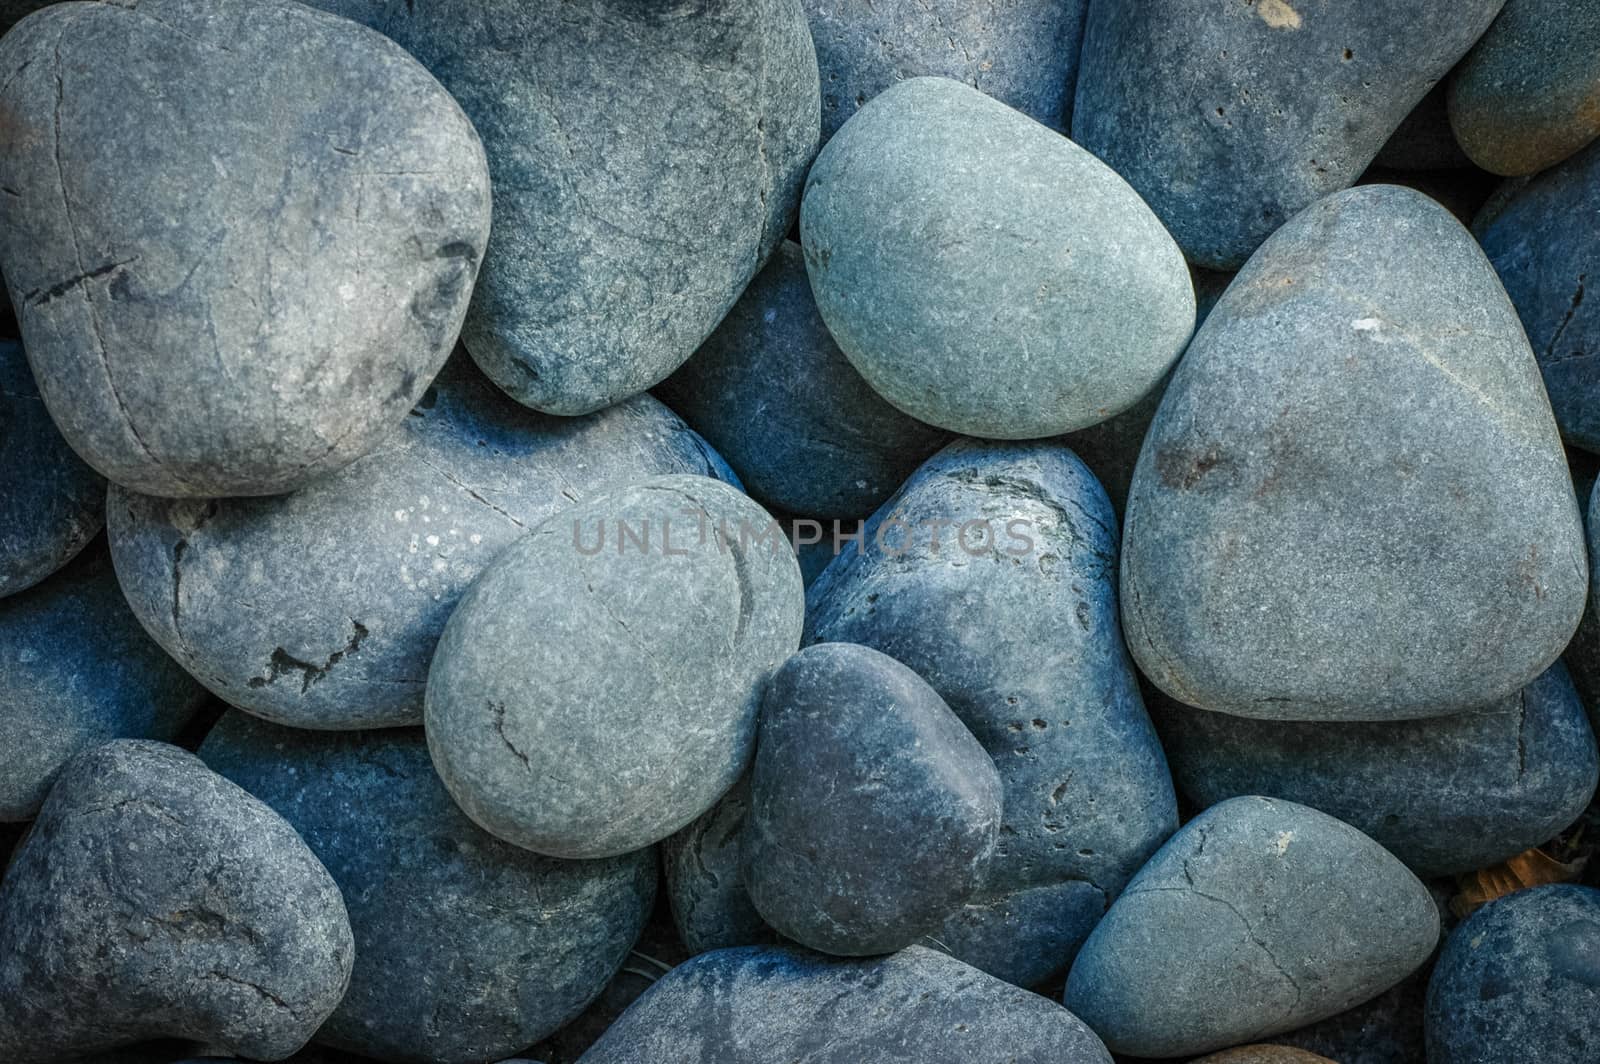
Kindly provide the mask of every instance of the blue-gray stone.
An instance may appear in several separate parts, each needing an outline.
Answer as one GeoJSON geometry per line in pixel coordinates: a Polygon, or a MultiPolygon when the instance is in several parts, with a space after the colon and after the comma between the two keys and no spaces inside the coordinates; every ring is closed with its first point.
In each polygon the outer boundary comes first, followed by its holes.
{"type": "Polygon", "coordinates": [[[758,947],[716,951],[685,962],[659,981],[581,1058],[580,1064],[661,1064],[666,1061],[714,1061],[718,1064],[757,1064],[804,1060],[811,1064],[860,1064],[865,1061],[905,1060],[926,1064],[1111,1064],[1111,1057],[1093,1032],[1068,1011],[1039,996],[1005,984],[949,957],[918,946],[875,960],[840,960],[792,949],[758,947]]]}
{"type": "Polygon", "coordinates": [[[805,946],[834,955],[863,956],[894,952],[937,930],[978,888],[994,851],[1001,822],[1002,785],[995,766],[981,745],[923,678],[885,654],[853,643],[822,643],[795,654],[771,677],[763,697],[757,752],[751,773],[750,806],[742,834],[742,879],[758,912],[783,935],[805,946]]]}
{"type": "Polygon", "coordinates": [[[1193,263],[1213,269],[1237,269],[1274,230],[1317,199],[1353,184],[1407,115],[1489,25],[1504,0],[1431,0],[1373,8],[1289,0],[1216,3],[1212,0],[1167,0],[1161,3],[1092,0],[1085,31],[1071,137],[1116,169],[1149,203],[1193,263]]]}
{"type": "Polygon", "coordinates": [[[840,348],[870,385],[895,406],[924,422],[970,435],[1010,440],[1055,435],[1102,422],[1133,405],[1155,386],[1189,340],[1195,316],[1194,292],[1180,252],[1155,216],[1119,176],[1072,142],[970,87],[945,78],[918,78],[899,83],[868,104],[826,145],[808,176],[801,211],[801,237],[817,307],[840,348]]]}
{"type": "Polygon", "coordinates": [[[1551,664],[1569,640],[1583,609],[1589,577],[1572,485],[1537,367],[1509,302],[1474,240],[1441,206],[1407,188],[1360,186],[1321,200],[1275,234],[1231,284],[1180,363],[1144,444],[1127,505],[1121,591],[1126,638],[1141,670],[1170,696],[1200,708],[1268,719],[1387,720],[1441,715],[1485,705],[1514,694],[1551,664]]]}
{"type": "Polygon", "coordinates": [[[660,476],[597,494],[540,524],[496,558],[462,596],[439,641],[426,686],[425,719],[432,758],[446,786],[472,820],[502,839],[554,857],[597,858],[626,853],[663,839],[704,813],[744,773],[752,757],[761,687],[799,644],[805,603],[798,565],[775,520],[735,489],[707,477],[660,476]]]}
{"type": "Polygon", "coordinates": [[[860,517],[879,506],[923,460],[945,442],[949,434],[908,417],[877,395],[838,349],[815,307],[800,246],[786,240],[722,323],[691,360],[657,388],[655,393],[711,442],[736,471],[748,491],[763,504],[798,515],[829,518],[860,517]]]}
{"type": "Polygon", "coordinates": [[[342,729],[421,724],[426,670],[441,630],[464,589],[502,549],[546,518],[609,484],[674,472],[732,477],[714,453],[669,410],[645,395],[590,416],[568,419],[539,415],[507,399],[459,354],[424,395],[402,428],[377,451],[290,495],[263,499],[167,500],[113,489],[109,503],[110,537],[122,587],[140,620],[155,639],[216,694],[243,709],[287,726],[342,729]]]}
{"type": "Polygon", "coordinates": [[[1004,787],[1004,814],[999,843],[980,891],[927,940],[1010,982],[1032,987],[1061,971],[1124,883],[1177,826],[1176,804],[1167,765],[1142,701],[1118,623],[1115,587],[1117,540],[1114,516],[1103,491],[1079,460],[1058,443],[990,444],[968,440],[955,442],[928,461],[868,522],[864,548],[848,546],[809,590],[806,642],[857,642],[882,651],[925,678],[994,759],[1004,787]]]}
{"type": "Polygon", "coordinates": [[[432,1064],[498,1059],[538,1041],[577,1015],[604,987],[626,958],[650,911],[658,879],[654,852],[648,849],[604,861],[566,862],[543,857],[488,836],[466,818],[437,779],[420,729],[335,733],[287,729],[233,711],[225,715],[198,751],[207,764],[282,814],[327,868],[346,899],[355,943],[355,962],[346,996],[317,1033],[318,1041],[383,1060],[432,1064]]]}
{"type": "Polygon", "coordinates": [[[0,112],[8,132],[0,179],[0,260],[43,400],[74,450],[109,479],[144,493],[169,496],[271,495],[295,489],[366,454],[393,432],[451,352],[489,233],[490,187],[484,152],[472,125],[447,92],[406,51],[366,28],[286,0],[142,0],[136,3],[57,3],[24,20],[0,42],[0,112]]]}
{"type": "Polygon", "coordinates": [[[1507,1061],[1536,1061],[1540,1064],[1590,1064],[1600,1052],[1600,890],[1560,883],[1512,893],[1486,904],[1455,929],[1442,951],[1429,985],[1426,1008],[1427,1064],[1502,1064],[1507,1061]]]}
{"type": "Polygon", "coordinates": [[[712,808],[661,844],[665,885],[675,931],[691,955],[719,949],[776,942],[779,937],[756,910],[741,875],[741,838],[749,810],[749,775],[737,782],[712,808]]]}
{"type": "Polygon", "coordinates": [[[36,386],[20,342],[0,341],[0,598],[30,588],[73,559],[104,526],[105,480],[73,452],[50,419],[36,386]]]}
{"type": "Polygon", "coordinates": [[[1117,1052],[1150,1057],[1187,1056],[1272,1036],[1343,1011],[1385,991],[1428,960],[1439,935],[1439,915],[1427,888],[1392,855],[1351,826],[1303,805],[1261,797],[1239,797],[1212,807],[1184,826],[1132,880],[1080,951],[1067,981],[1063,1001],[1117,1052]]]}

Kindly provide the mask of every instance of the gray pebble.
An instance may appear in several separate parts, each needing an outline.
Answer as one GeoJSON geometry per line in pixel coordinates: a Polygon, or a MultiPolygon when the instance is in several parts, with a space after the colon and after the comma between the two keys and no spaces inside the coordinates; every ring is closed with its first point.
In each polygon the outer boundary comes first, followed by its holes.
{"type": "Polygon", "coordinates": [[[1426,887],[1394,857],[1356,829],[1306,806],[1262,797],[1240,797],[1212,807],[1183,827],[1131,881],[1080,952],[1067,981],[1063,1000],[1118,1052],[1153,1057],[1186,1056],[1262,1039],[1344,1011],[1381,993],[1427,961],[1439,936],[1439,915],[1426,887]]]}
{"type": "Polygon", "coordinates": [[[166,500],[113,489],[109,505],[111,541],[124,591],[146,629],[213,692],[251,713],[290,726],[340,729],[420,724],[428,664],[445,622],[465,588],[499,552],[537,523],[608,484],[675,472],[731,477],[715,454],[673,414],[645,395],[591,416],[567,420],[537,414],[505,398],[461,355],[448,365],[404,425],[378,449],[337,473],[284,497],[206,501],[166,500]]]}
{"type": "Polygon", "coordinates": [[[24,21],[0,43],[1,103],[9,120],[11,149],[1,161],[0,257],[43,399],[73,449],[109,479],[144,493],[177,497],[276,494],[294,489],[361,456],[394,430],[447,357],[460,327],[489,228],[489,184],[482,148],[464,113],[420,65],[381,35],[286,0],[143,0],[133,3],[59,4],[24,21]],[[137,122],[128,121],[129,100],[147,101],[137,122]]]}
{"type": "Polygon", "coordinates": [[[181,1037],[205,1044],[213,1053],[271,1060],[286,1058],[306,1042],[338,1004],[350,976],[354,947],[339,889],[297,834],[276,813],[178,748],[152,742],[119,740],[79,754],[64,767],[29,836],[20,847],[0,889],[0,1056],[16,1064],[38,1064],[159,1037],[181,1037]]]}
{"type": "Polygon", "coordinates": [[[778,937],[756,909],[745,886],[740,872],[742,831],[749,811],[749,775],[737,782],[712,808],[661,844],[665,884],[675,930],[691,954],[732,947],[776,942],[778,937]]]}
{"type": "Polygon", "coordinates": [[[283,814],[327,868],[346,898],[357,952],[349,990],[317,1035],[318,1041],[383,1060],[440,1064],[497,1059],[542,1039],[578,1014],[616,972],[641,930],[654,898],[657,876],[654,852],[647,849],[607,861],[565,862],[539,856],[486,835],[462,814],[433,772],[423,733],[415,728],[336,734],[282,728],[234,711],[224,716],[198,751],[209,765],[283,814]]]}
{"type": "Polygon", "coordinates": [[[807,179],[800,224],[808,271],[820,314],[846,356],[874,389],[910,416],[953,431],[990,438],[1019,439],[1058,434],[1096,424],[1130,407],[1154,387],[1187,343],[1195,319],[1194,292],[1180,252],[1155,216],[1119,176],[1065,138],[968,86],[944,78],[917,78],[897,84],[869,104],[825,147],[807,179]]]}
{"type": "Polygon", "coordinates": [[[552,857],[597,858],[628,852],[663,839],[705,812],[742,774],[752,758],[760,687],[798,644],[804,607],[799,565],[774,520],[736,489],[705,477],[663,476],[601,493],[546,521],[501,554],[468,588],[444,630],[428,677],[425,712],[429,746],[440,776],[467,814],[493,835],[552,857]]]}
{"type": "Polygon", "coordinates": [[[1147,200],[1193,263],[1214,269],[1237,269],[1272,231],[1317,199],[1353,184],[1407,115],[1489,25],[1504,0],[1424,0],[1375,8],[1287,0],[1217,3],[1212,0],[1170,0],[1157,4],[1093,0],[1087,20],[1071,137],[1119,172],[1147,200]]]}
{"type": "Polygon", "coordinates": [[[1230,286],[1181,362],[1144,445],[1128,502],[1121,590],[1128,643],[1144,674],[1179,701],[1211,710],[1271,719],[1387,720],[1448,714],[1509,697],[1552,664],[1578,624],[1588,581],[1578,510],[1548,402],[1513,310],[1471,236],[1438,204],[1408,189],[1372,184],[1329,196],[1274,235],[1230,286]]]}

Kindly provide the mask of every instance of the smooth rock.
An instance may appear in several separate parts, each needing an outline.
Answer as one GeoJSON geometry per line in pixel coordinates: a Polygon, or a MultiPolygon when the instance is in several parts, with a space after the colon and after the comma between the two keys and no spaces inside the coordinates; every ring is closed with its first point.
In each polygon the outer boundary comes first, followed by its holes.
{"type": "Polygon", "coordinates": [[[205,698],[203,690],[142,631],[124,602],[104,546],[97,541],[53,577],[26,591],[0,600],[0,748],[7,752],[0,766],[0,821],[22,821],[36,816],[60,767],[76,753],[117,738],[174,739],[205,698]]]}
{"type": "Polygon", "coordinates": [[[1600,34],[1600,9],[1588,3],[1567,3],[1562,0],[1507,0],[1498,17],[1454,71],[1448,86],[1448,112],[1455,138],[1474,163],[1494,173],[1511,176],[1531,174],[1557,164],[1590,143],[1600,132],[1600,53],[1592,44],[1600,34]]]}
{"type": "Polygon", "coordinates": [[[53,1061],[159,1037],[191,1039],[220,1054],[270,1060],[286,1058],[308,1040],[339,1002],[350,976],[353,948],[345,907],[336,884],[291,827],[269,808],[208,769],[194,755],[161,743],[119,740],[79,754],[63,768],[29,836],[21,845],[0,887],[0,1056],[16,1064],[53,1061]]]}
{"type": "MultiPolygon", "coordinates": [[[[1585,706],[1589,710],[1591,727],[1600,726],[1600,611],[1597,607],[1593,586],[1576,634],[1563,652],[1562,659],[1585,706]]],[[[1600,556],[1600,513],[1596,512],[1593,484],[1578,484],[1580,498],[1583,502],[1592,578],[1594,574],[1594,559],[1600,556]]]]}
{"type": "Polygon", "coordinates": [[[75,557],[103,528],[105,481],[71,450],[47,413],[20,343],[0,340],[0,599],[35,585],[75,557]]]}
{"type": "Polygon", "coordinates": [[[1233,1048],[1195,1060],[1191,1064],[1340,1064],[1325,1057],[1291,1047],[1276,1045],[1258,1044],[1233,1048]]]}
{"type": "Polygon", "coordinates": [[[753,1064],[804,1059],[815,1064],[849,1064],[896,1059],[934,1064],[1110,1064],[1111,1058],[1096,1035],[1069,1012],[1046,999],[1005,984],[942,954],[918,946],[875,960],[838,960],[798,950],[761,947],[718,951],[696,957],[667,974],[581,1058],[581,1064],[658,1064],[663,1061],[709,1060],[724,1064],[753,1064]]]}
{"type": "Polygon", "coordinates": [[[918,76],[938,76],[960,81],[1049,127],[1064,130],[1068,125],[1088,0],[1026,0],[1003,4],[972,4],[957,0],[892,0],[876,2],[857,0],[804,0],[817,52],[822,88],[822,138],[825,143],[864,104],[898,82],[918,76]]]}
{"type": "Polygon", "coordinates": [[[484,138],[495,189],[495,225],[463,336],[472,356],[497,384],[525,405],[564,416],[593,412],[651,387],[680,366],[709,335],[793,225],[801,180],[816,151],[821,122],[816,57],[800,0],[704,0],[666,5],[618,0],[481,0],[465,8],[451,0],[416,0],[390,5],[376,25],[416,55],[459,100],[484,138]]]}
{"type": "Polygon", "coordinates": [[[1268,719],[1391,720],[1453,713],[1509,697],[1548,667],[1569,639],[1581,614],[1589,576],[1571,482],[1535,362],[1510,305],[1474,241],[1442,207],[1410,190],[1374,184],[1323,199],[1273,236],[1227,289],[1174,375],[1143,448],[1128,501],[1121,587],[1127,641],[1143,673],[1173,698],[1206,709],[1268,719]]]}
{"type": "Polygon", "coordinates": [[[916,78],[896,85],[871,102],[827,144],[808,176],[801,212],[801,236],[817,308],[842,351],[871,386],[896,407],[925,422],[969,435],[1008,439],[1056,435],[1101,422],[1133,405],[1154,387],[1188,342],[1195,316],[1194,292],[1180,252],[1155,216],[1119,176],[1065,138],[968,86],[944,78],[916,78]]]}
{"type": "Polygon", "coordinates": [[[673,472],[732,477],[718,457],[674,415],[646,395],[583,419],[561,419],[535,414],[504,397],[460,355],[442,372],[400,430],[378,450],[335,474],[285,497],[206,501],[162,500],[113,488],[109,506],[112,548],[126,597],[151,635],[222,699],[267,719],[297,727],[344,729],[420,724],[428,665],[441,630],[464,589],[500,551],[539,522],[607,485],[673,472]]]}
{"type": "Polygon", "coordinates": [[[383,1060],[441,1064],[498,1059],[535,1043],[577,1015],[616,973],[643,926],[656,890],[655,854],[647,849],[607,861],[567,862],[546,858],[492,838],[463,816],[433,771],[423,734],[417,728],[337,734],[282,728],[234,711],[224,716],[198,752],[210,766],[274,808],[294,827],[327,868],[347,900],[356,949],[356,962],[343,1001],[317,1034],[318,1041],[383,1060]]]}
{"type": "Polygon", "coordinates": [[[1429,986],[1426,1009],[1428,1064],[1499,1064],[1506,1061],[1537,1061],[1541,1064],[1589,1064],[1600,1050],[1600,890],[1560,884],[1511,893],[1482,907],[1456,929],[1442,951],[1429,986]]]}
{"type": "Polygon", "coordinates": [[[982,888],[928,940],[1010,983],[1033,987],[1061,971],[1125,882],[1177,826],[1176,803],[1165,759],[1144,707],[1118,624],[1114,581],[1117,546],[1115,520],[1105,494],[1082,463],[1058,443],[991,444],[958,440],[928,461],[868,523],[863,548],[848,546],[809,590],[806,642],[857,642],[886,653],[928,681],[995,760],[1004,788],[1004,816],[997,848],[982,888]]]}
{"type": "Polygon", "coordinates": [[[778,936],[756,911],[740,872],[742,831],[749,813],[749,776],[738,781],[712,808],[661,844],[665,885],[675,930],[691,955],[731,947],[777,942],[778,936]]]}
{"type": "Polygon", "coordinates": [[[1002,783],[990,756],[923,678],[885,654],[856,644],[824,642],[792,656],[768,683],[763,699],[757,753],[751,774],[750,809],[742,836],[742,880],[765,921],[795,942],[834,955],[863,956],[894,952],[937,930],[980,885],[994,850],[1001,822],[1002,783]]]}
{"type": "Polygon", "coordinates": [[[689,361],[655,392],[713,444],[736,471],[749,492],[763,504],[795,514],[817,517],[857,517],[879,506],[922,461],[946,441],[949,434],[908,417],[877,395],[838,349],[815,307],[800,246],[786,240],[716,331],[689,361]]]}
{"type": "Polygon", "coordinates": [[[1067,981],[1063,1002],[1092,1026],[1115,1052],[1157,1057],[1195,1054],[1265,1038],[1341,1012],[1386,990],[1428,960],[1439,935],[1439,915],[1427,890],[1399,861],[1358,830],[1308,807],[1269,798],[1245,797],[1215,805],[1184,826],[1135,876],[1080,951],[1067,981]]]}
{"type": "Polygon", "coordinates": [[[669,836],[710,808],[750,765],[761,686],[798,645],[805,607],[798,565],[776,522],[740,492],[708,477],[662,476],[597,494],[539,525],[500,555],[464,593],[439,642],[426,687],[425,721],[434,764],[456,800],[475,822],[502,839],[549,856],[592,859],[629,852],[669,836]]]}
{"type": "Polygon", "coordinates": [[[1151,5],[1092,0],[1086,25],[1071,137],[1122,175],[1147,201],[1194,264],[1214,269],[1236,270],[1272,232],[1314,201],[1353,184],[1410,112],[1486,29],[1505,0],[1429,0],[1374,9],[1290,0],[1253,0],[1249,3],[1178,0],[1151,5]]]}
{"type": "Polygon", "coordinates": [[[1586,712],[1564,667],[1558,662],[1518,693],[1492,706],[1445,717],[1383,722],[1247,720],[1158,699],[1151,705],[1179,790],[1200,809],[1240,795],[1266,795],[1298,802],[1332,815],[1369,835],[1422,877],[1463,873],[1496,864],[1549,840],[1578,819],[1594,795],[1600,764],[1586,712]]]}
{"type": "Polygon", "coordinates": [[[109,479],[143,493],[177,497],[278,494],[299,487],[367,453],[397,427],[447,357],[460,327],[489,230],[489,185],[484,153],[470,122],[440,85],[406,53],[374,32],[285,0],[144,0],[134,3],[59,4],[24,21],[0,43],[1,111],[11,148],[0,161],[0,184],[16,193],[0,199],[0,259],[43,399],[72,448],[109,479]]]}

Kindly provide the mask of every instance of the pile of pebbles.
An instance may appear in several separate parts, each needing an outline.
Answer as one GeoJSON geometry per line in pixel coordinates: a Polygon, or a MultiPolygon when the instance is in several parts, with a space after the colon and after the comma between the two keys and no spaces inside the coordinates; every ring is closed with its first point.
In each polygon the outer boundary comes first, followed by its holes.
{"type": "Polygon", "coordinates": [[[1589,608],[1600,429],[1600,319],[1585,288],[1600,276],[1600,13],[1554,0],[1348,5],[1292,0],[100,0],[0,0],[0,539],[0,1061],[17,1064],[243,1061],[563,1064],[1202,1061],[1208,1064],[1591,1064],[1600,1059],[1600,865],[1585,867],[1599,815],[1600,616],[1589,608]]]}

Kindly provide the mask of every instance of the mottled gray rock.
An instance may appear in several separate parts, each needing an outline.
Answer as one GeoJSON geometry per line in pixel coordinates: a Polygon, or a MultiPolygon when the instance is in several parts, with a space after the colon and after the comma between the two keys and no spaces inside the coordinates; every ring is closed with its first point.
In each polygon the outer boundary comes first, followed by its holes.
{"type": "Polygon", "coordinates": [[[1201,708],[1270,719],[1386,720],[1439,715],[1484,705],[1513,694],[1555,660],[1578,623],[1588,583],[1581,524],[1548,401],[1514,312],[1474,241],[1443,208],[1411,190],[1374,184],[1323,199],[1273,236],[1229,287],[1175,372],[1140,457],[1128,503],[1121,589],[1128,643],[1143,672],[1169,695],[1201,708]]]}
{"type": "Polygon", "coordinates": [[[279,815],[175,746],[121,739],[76,755],[63,770],[0,887],[0,1055],[16,1064],[51,1061],[159,1037],[191,1039],[221,1054],[277,1061],[306,1042],[337,1005],[350,976],[353,945],[344,903],[327,871],[279,815]]]}
{"type": "Polygon", "coordinates": [[[103,526],[105,481],[72,451],[46,412],[20,342],[0,341],[0,599],[36,584],[76,556],[103,526]]]}
{"type": "Polygon", "coordinates": [[[756,909],[743,882],[740,870],[742,832],[749,810],[749,779],[746,775],[709,810],[661,844],[665,885],[676,932],[691,954],[732,947],[775,942],[778,937],[756,909]]]}
{"type": "Polygon", "coordinates": [[[483,151],[469,121],[442,87],[394,43],[353,24],[284,0],[143,0],[132,3],[59,4],[24,21],[0,43],[1,106],[12,146],[1,161],[0,259],[43,399],[74,449],[109,479],[145,493],[173,496],[264,495],[292,490],[365,454],[395,429],[449,353],[461,324],[489,228],[489,183],[483,151]],[[129,100],[153,101],[130,123],[129,100]]]}
{"type": "Polygon", "coordinates": [[[659,1064],[664,1061],[708,1060],[724,1064],[753,1064],[804,1059],[815,1064],[849,1064],[896,1059],[929,1064],[1108,1064],[1112,1060],[1097,1036],[1069,1012],[1045,999],[998,981],[958,961],[918,946],[885,958],[861,961],[831,959],[796,949],[750,948],[719,951],[691,959],[662,979],[583,1056],[581,1064],[659,1064]]]}
{"type": "Polygon", "coordinates": [[[1450,76],[1447,109],[1455,138],[1474,163],[1494,173],[1511,176],[1531,174],[1560,162],[1600,135],[1600,51],[1593,46],[1600,33],[1600,6],[1559,0],[1507,0],[1498,17],[1450,76]]]}
{"type": "Polygon", "coordinates": [[[1151,390],[1182,350],[1194,326],[1195,295],[1180,252],[1154,215],[1120,177],[1073,143],[968,86],[941,77],[902,81],[870,103],[824,148],[807,179],[801,215],[802,242],[817,307],[840,348],[870,385],[899,409],[923,421],[969,435],[1013,439],[1053,435],[1093,425],[1125,410],[1151,390]]]}
{"type": "Polygon", "coordinates": [[[1473,229],[1515,306],[1543,374],[1545,386],[1564,438],[1575,446],[1600,452],[1600,318],[1585,297],[1591,272],[1600,281],[1600,149],[1599,144],[1528,181],[1507,183],[1474,222],[1473,229]]]}
{"type": "Polygon", "coordinates": [[[822,134],[825,142],[868,101],[901,80],[921,76],[938,76],[962,81],[1045,125],[1062,130],[1068,127],[1087,0],[1017,0],[1007,3],[975,3],[959,0],[804,0],[817,52],[822,88],[822,134]]]}
{"type": "Polygon", "coordinates": [[[0,749],[6,752],[0,767],[0,821],[23,821],[36,815],[59,768],[75,753],[116,738],[173,739],[203,701],[204,691],[142,631],[121,597],[111,561],[98,541],[52,577],[27,591],[0,600],[0,749]]]}
{"type": "Polygon", "coordinates": [[[683,367],[655,390],[657,394],[708,439],[731,464],[751,494],[765,504],[796,514],[818,517],[859,517],[880,505],[918,465],[947,439],[949,434],[908,417],[877,395],[838,349],[816,309],[799,245],[786,241],[711,337],[683,367]]]}
{"type": "Polygon", "coordinates": [[[425,717],[432,760],[455,799],[480,826],[507,841],[556,857],[595,858],[624,853],[666,838],[707,810],[743,774],[752,756],[761,686],[798,645],[804,607],[799,565],[774,520],[740,492],[708,477],[662,476],[598,494],[547,520],[501,554],[464,593],[439,642],[427,683],[425,717]]]}
{"type": "Polygon", "coordinates": [[[1426,1023],[1429,1064],[1500,1064],[1505,1061],[1537,1061],[1541,1064],[1589,1064],[1600,1047],[1600,890],[1570,885],[1550,885],[1506,895],[1481,908],[1454,931],[1443,949],[1428,988],[1426,1023]]]}
{"type": "Polygon", "coordinates": [[[1457,874],[1492,865],[1547,841],[1578,819],[1594,794],[1600,762],[1585,710],[1562,664],[1557,663],[1517,694],[1491,706],[1445,717],[1381,722],[1248,720],[1159,700],[1151,704],[1180,791],[1200,808],[1240,795],[1267,795],[1303,803],[1343,820],[1372,837],[1422,877],[1457,874]]]}
{"type": "Polygon", "coordinates": [[[1407,171],[1461,169],[1473,165],[1457,142],[1451,129],[1446,100],[1446,81],[1440,81],[1421,99],[1394,131],[1373,160],[1373,165],[1407,171]]]}
{"type": "Polygon", "coordinates": [[[862,956],[894,952],[935,931],[978,888],[993,854],[1001,821],[1002,784],[991,759],[936,692],[912,670],[880,652],[852,643],[823,643],[794,654],[773,676],[763,697],[757,752],[751,775],[749,814],[742,835],[742,878],[757,909],[772,927],[803,945],[835,955],[862,956]]]}
{"type": "Polygon", "coordinates": [[[460,101],[484,138],[495,189],[495,227],[462,337],[474,358],[499,385],[524,404],[563,416],[591,412],[645,390],[678,368],[708,336],[793,225],[801,180],[817,148],[820,118],[816,57],[800,0],[696,0],[665,5],[624,0],[481,0],[466,7],[448,0],[393,3],[375,24],[416,55],[460,101]]]}
{"type": "Polygon", "coordinates": [[[1114,517],[1103,491],[1080,461],[1058,443],[993,444],[959,440],[928,461],[868,523],[864,550],[849,545],[809,590],[806,641],[856,641],[886,653],[921,675],[970,729],[994,760],[1004,786],[1004,814],[999,843],[981,891],[928,940],[1007,981],[1031,987],[1062,971],[1124,883],[1177,826],[1176,805],[1166,761],[1144,708],[1118,623],[1114,589],[1117,543],[1114,517]],[[893,521],[912,531],[909,543],[893,521]]]}
{"type": "Polygon", "coordinates": [[[1072,127],[1072,138],[1107,162],[1147,200],[1193,263],[1215,269],[1237,269],[1274,230],[1315,200],[1353,184],[1411,110],[1484,31],[1505,0],[1431,0],[1372,8],[1289,0],[1217,3],[1212,0],[1171,0],[1158,4],[1092,0],[1086,27],[1072,127]]]}
{"type": "Polygon", "coordinates": [[[501,550],[539,522],[609,483],[671,472],[732,477],[703,441],[656,401],[644,395],[583,419],[562,419],[535,414],[504,397],[460,355],[447,366],[404,424],[382,447],[338,472],[285,497],[210,501],[166,500],[113,489],[109,505],[111,541],[122,586],[142,623],[161,644],[220,697],[261,717],[292,726],[339,729],[420,724],[428,663],[447,618],[464,589],[501,550]]]}
{"type": "Polygon", "coordinates": [[[1274,1035],[1349,1009],[1396,984],[1430,957],[1439,935],[1439,915],[1427,890],[1398,860],[1356,829],[1308,807],[1263,797],[1241,797],[1211,807],[1186,825],[1136,875],[1082,948],[1067,981],[1063,1001],[1118,1052],[1159,1057],[1191,1055],[1274,1035]]]}
{"type": "Polygon", "coordinates": [[[318,1041],[385,1060],[437,1064],[492,1060],[526,1047],[576,1016],[616,973],[641,930],[654,898],[657,878],[654,852],[648,849],[605,861],[569,862],[542,857],[488,836],[463,815],[434,773],[420,729],[334,734],[282,728],[236,712],[225,715],[198,751],[210,766],[273,807],[295,828],[329,871],[346,898],[357,952],[349,990],[317,1035],[318,1041]]]}

